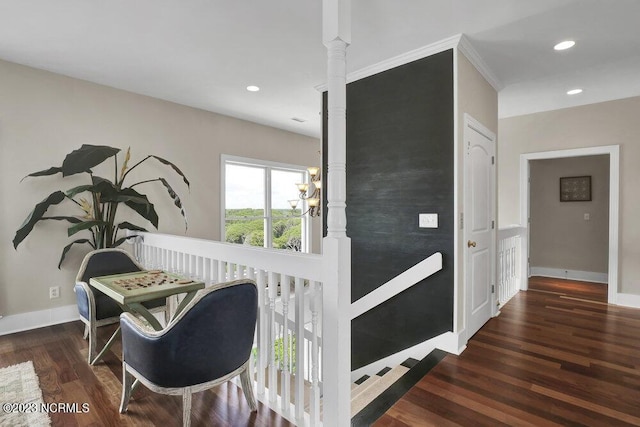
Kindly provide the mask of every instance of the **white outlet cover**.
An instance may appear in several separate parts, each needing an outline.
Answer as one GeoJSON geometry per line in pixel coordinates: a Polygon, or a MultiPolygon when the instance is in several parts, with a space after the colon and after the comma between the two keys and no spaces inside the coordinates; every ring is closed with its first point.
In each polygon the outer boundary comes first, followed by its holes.
{"type": "Polygon", "coordinates": [[[50,287],[49,292],[49,298],[52,299],[59,298],[60,296],[60,286],[53,286],[55,287],[50,287]]]}
{"type": "Polygon", "coordinates": [[[419,215],[419,227],[422,228],[438,228],[438,214],[434,213],[422,213],[420,214],[419,215]]]}

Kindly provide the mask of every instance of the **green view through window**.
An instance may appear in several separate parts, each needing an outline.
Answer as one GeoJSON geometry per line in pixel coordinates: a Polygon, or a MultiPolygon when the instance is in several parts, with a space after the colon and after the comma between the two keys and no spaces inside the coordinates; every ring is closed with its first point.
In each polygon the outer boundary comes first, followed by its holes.
{"type": "Polygon", "coordinates": [[[308,217],[302,214],[301,205],[292,210],[289,200],[298,199],[298,190],[295,184],[308,181],[307,172],[305,167],[227,156],[223,156],[222,162],[223,194],[222,200],[223,220],[223,240],[227,242],[261,247],[308,252],[308,217]]]}

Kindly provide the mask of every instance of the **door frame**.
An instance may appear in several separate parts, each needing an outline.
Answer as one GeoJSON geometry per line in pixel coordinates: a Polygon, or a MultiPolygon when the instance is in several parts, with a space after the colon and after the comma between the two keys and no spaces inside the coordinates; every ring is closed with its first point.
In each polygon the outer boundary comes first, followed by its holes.
{"type": "MultiPolygon", "coordinates": [[[[618,249],[619,245],[619,209],[620,175],[619,168],[620,164],[619,145],[591,147],[521,154],[520,159],[520,220],[521,226],[526,228],[528,237],[530,232],[529,222],[530,202],[530,161],[535,160],[561,158],[609,154],[609,233],[608,278],[608,304],[617,304],[619,281],[618,275],[619,269],[618,249]]],[[[528,273],[527,280],[522,281],[522,290],[528,290],[528,273]]],[[[526,251],[522,259],[529,260],[529,248],[527,244],[526,251]]],[[[527,274],[529,270],[527,261],[527,274]]]]}
{"type": "MultiPolygon", "coordinates": [[[[497,209],[497,153],[496,134],[490,130],[480,122],[467,113],[464,113],[463,149],[466,149],[466,143],[470,129],[479,133],[491,141],[493,145],[495,162],[491,171],[491,181],[489,185],[492,190],[490,203],[493,209],[492,216],[492,220],[494,225],[491,235],[489,251],[491,259],[491,276],[489,285],[496,287],[496,265],[497,209]]],[[[469,336],[470,300],[470,285],[467,280],[467,274],[469,259],[468,251],[463,249],[466,243],[467,235],[468,216],[465,213],[463,224],[461,245],[464,253],[463,260],[464,306],[464,323],[465,343],[472,337],[469,336]]],[[[467,162],[468,156],[466,151],[463,156],[463,186],[464,190],[463,203],[466,203],[466,197],[468,193],[467,182],[467,162]]],[[[495,317],[498,314],[496,292],[490,292],[491,296],[491,317],[495,317]]]]}

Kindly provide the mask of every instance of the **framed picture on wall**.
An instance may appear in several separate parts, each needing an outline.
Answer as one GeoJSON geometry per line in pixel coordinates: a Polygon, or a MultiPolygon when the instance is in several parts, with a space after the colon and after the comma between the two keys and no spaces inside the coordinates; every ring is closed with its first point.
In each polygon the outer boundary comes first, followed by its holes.
{"type": "Polygon", "coordinates": [[[560,177],[560,201],[563,202],[592,201],[591,190],[591,176],[579,176],[577,177],[560,177]]]}

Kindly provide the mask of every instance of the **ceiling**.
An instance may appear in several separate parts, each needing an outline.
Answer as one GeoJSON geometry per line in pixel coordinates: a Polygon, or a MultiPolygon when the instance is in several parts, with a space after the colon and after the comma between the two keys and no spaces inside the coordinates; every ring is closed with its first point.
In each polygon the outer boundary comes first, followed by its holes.
{"type": "MultiPolygon", "coordinates": [[[[326,50],[322,43],[322,0],[311,0],[0,0],[0,58],[5,60],[316,137],[320,135],[320,96],[315,87],[326,81],[326,50]],[[259,85],[260,92],[247,92],[247,85],[259,85]],[[302,124],[291,118],[305,119],[302,124]]],[[[458,34],[464,34],[498,80],[500,117],[504,117],[640,95],[640,0],[352,0],[352,42],[347,51],[348,72],[353,72],[398,55],[458,34]],[[566,39],[576,40],[576,46],[568,51],[555,52],[552,45],[566,39]],[[585,92],[568,97],[566,91],[578,86],[585,92]]]]}

